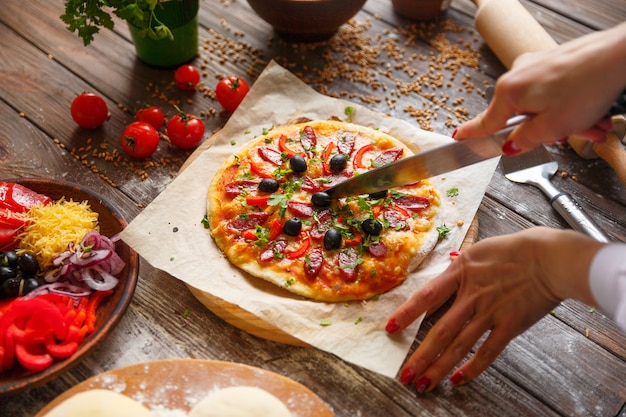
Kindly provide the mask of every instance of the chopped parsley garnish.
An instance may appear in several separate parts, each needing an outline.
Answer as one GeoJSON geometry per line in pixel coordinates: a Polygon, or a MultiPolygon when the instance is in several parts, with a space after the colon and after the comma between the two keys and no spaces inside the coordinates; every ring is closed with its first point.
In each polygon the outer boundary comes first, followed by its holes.
{"type": "Polygon", "coordinates": [[[320,326],[330,326],[332,323],[332,321],[328,319],[322,319],[324,320],[320,320],[320,326]]]}
{"type": "Polygon", "coordinates": [[[438,233],[438,239],[441,240],[442,240],[448,236],[448,235],[451,231],[451,229],[444,223],[443,225],[436,227],[436,229],[438,233]]]}
{"type": "Polygon", "coordinates": [[[352,122],[355,108],[351,106],[347,106],[344,110],[344,112],[348,118],[348,122],[352,122]]]}
{"type": "Polygon", "coordinates": [[[294,284],[295,283],[295,279],[293,278],[289,278],[291,279],[286,280],[284,285],[286,286],[284,287],[288,287],[294,284]]]}
{"type": "Polygon", "coordinates": [[[446,191],[446,195],[449,197],[454,197],[458,196],[459,192],[458,188],[454,187],[452,187],[446,191]]]}
{"type": "Polygon", "coordinates": [[[358,317],[355,321],[354,324],[357,325],[361,322],[362,322],[363,318],[362,317],[358,317]]]}
{"type": "Polygon", "coordinates": [[[208,215],[205,214],[202,219],[201,222],[205,229],[207,229],[209,228],[209,224],[208,215]]]}

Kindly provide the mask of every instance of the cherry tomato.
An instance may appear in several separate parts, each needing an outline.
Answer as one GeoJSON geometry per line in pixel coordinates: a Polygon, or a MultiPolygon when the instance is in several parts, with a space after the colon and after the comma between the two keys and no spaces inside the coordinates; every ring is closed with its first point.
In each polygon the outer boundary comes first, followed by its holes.
{"type": "Polygon", "coordinates": [[[190,149],[196,147],[203,138],[205,129],[204,124],[200,119],[190,114],[179,112],[178,114],[171,118],[166,127],[167,134],[172,144],[177,147],[183,149],[190,149]]]}
{"type": "Polygon", "coordinates": [[[144,158],[148,157],[154,153],[158,146],[159,139],[159,135],[156,129],[150,124],[145,122],[137,121],[128,125],[123,132],[121,139],[121,146],[126,153],[132,157],[137,158],[144,158]]]}
{"type": "Polygon", "coordinates": [[[148,123],[158,130],[162,127],[165,121],[165,117],[163,111],[159,107],[155,106],[151,106],[140,109],[135,116],[136,121],[140,121],[148,123]]]}
{"type": "Polygon", "coordinates": [[[70,110],[72,118],[80,127],[88,129],[94,129],[100,127],[105,122],[108,117],[108,109],[105,101],[99,96],[93,93],[82,93],[73,99],[70,110]]]}
{"type": "Polygon", "coordinates": [[[231,112],[235,110],[249,91],[249,87],[245,80],[235,76],[229,76],[219,81],[216,88],[216,95],[218,102],[222,105],[224,109],[231,112]]]}
{"type": "Polygon", "coordinates": [[[194,90],[200,81],[200,74],[198,70],[194,67],[190,65],[183,65],[178,68],[175,72],[174,77],[175,83],[177,87],[183,90],[194,90]]]}

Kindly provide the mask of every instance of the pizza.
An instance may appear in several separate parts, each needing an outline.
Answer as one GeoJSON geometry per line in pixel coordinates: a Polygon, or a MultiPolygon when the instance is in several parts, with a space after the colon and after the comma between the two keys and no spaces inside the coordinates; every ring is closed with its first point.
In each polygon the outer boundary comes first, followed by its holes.
{"type": "Polygon", "coordinates": [[[436,226],[440,205],[440,196],[430,180],[426,180],[374,194],[346,197],[331,201],[324,190],[355,175],[413,154],[404,143],[380,131],[337,120],[299,120],[291,124],[275,127],[252,139],[220,166],[210,185],[207,198],[208,225],[214,241],[230,262],[253,276],[267,280],[291,292],[310,299],[328,302],[370,299],[399,285],[415,270],[439,241],[436,226]]]}

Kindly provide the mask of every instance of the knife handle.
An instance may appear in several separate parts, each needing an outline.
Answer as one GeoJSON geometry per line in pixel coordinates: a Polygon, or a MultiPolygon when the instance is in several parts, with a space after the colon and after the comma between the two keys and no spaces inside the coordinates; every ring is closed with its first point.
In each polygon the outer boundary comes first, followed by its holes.
{"type": "Polygon", "coordinates": [[[573,229],[586,234],[600,242],[609,243],[610,239],[583,210],[581,206],[566,192],[561,192],[552,198],[550,202],[553,207],[567,222],[573,229]]]}

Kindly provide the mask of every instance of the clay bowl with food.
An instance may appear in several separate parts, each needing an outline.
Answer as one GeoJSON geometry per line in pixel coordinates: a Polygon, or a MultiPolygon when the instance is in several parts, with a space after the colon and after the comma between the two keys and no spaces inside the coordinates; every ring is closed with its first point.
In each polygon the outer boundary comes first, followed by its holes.
{"type": "Polygon", "coordinates": [[[434,20],[442,16],[449,7],[451,0],[391,0],[395,12],[400,15],[409,19],[423,21],[434,20]]]}
{"type": "MultiPolygon", "coordinates": [[[[125,313],[132,299],[138,279],[139,255],[119,239],[115,244],[116,252],[124,262],[124,269],[116,276],[119,280],[112,293],[103,299],[96,310],[96,318],[94,330],[79,343],[77,351],[65,359],[55,359],[51,366],[41,371],[36,372],[25,369],[16,361],[10,370],[3,369],[0,373],[0,397],[11,396],[49,382],[78,364],[101,342],[105,339],[116,326],[125,313]]],[[[18,183],[38,193],[49,196],[53,201],[63,199],[78,202],[86,201],[94,212],[98,213],[98,224],[102,235],[110,238],[125,228],[127,223],[119,211],[104,199],[93,192],[78,185],[50,180],[34,179],[9,179],[3,181],[18,183]]]]}
{"type": "Polygon", "coordinates": [[[366,0],[248,0],[249,5],[260,17],[272,26],[277,33],[287,40],[299,42],[309,42],[326,40],[334,35],[340,27],[354,17],[362,7],[366,0]]]}

